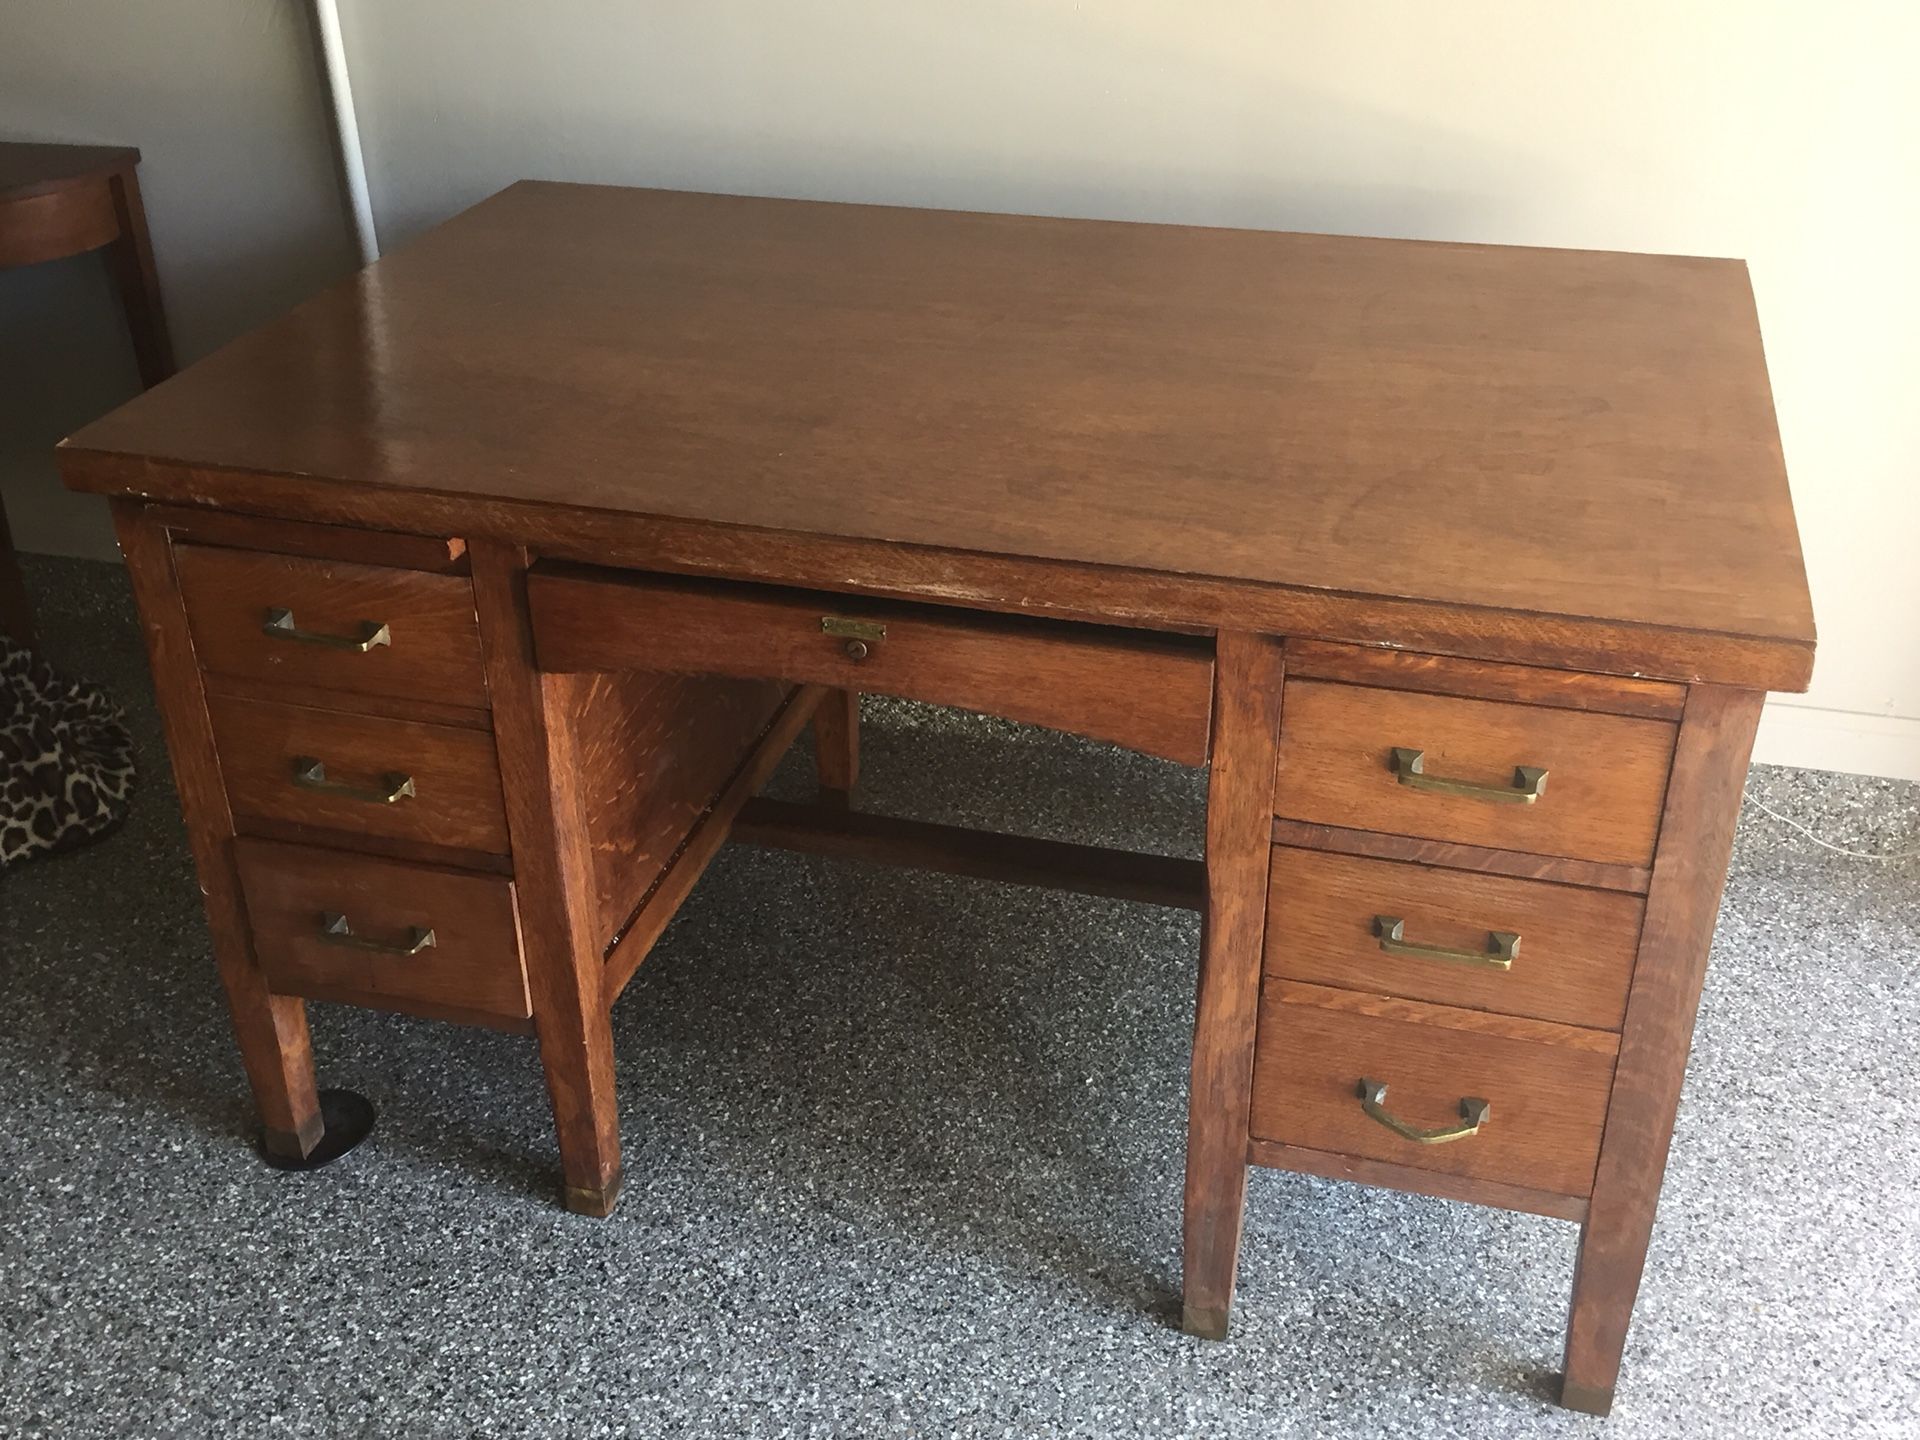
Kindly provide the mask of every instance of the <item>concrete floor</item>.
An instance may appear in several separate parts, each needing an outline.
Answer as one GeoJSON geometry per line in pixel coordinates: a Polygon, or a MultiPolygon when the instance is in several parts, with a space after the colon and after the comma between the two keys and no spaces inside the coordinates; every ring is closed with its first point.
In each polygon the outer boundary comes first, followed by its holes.
{"type": "MultiPolygon", "coordinates": [[[[1253,1175],[1233,1339],[1209,1345],[1174,1328],[1185,1063],[1197,921],[1146,907],[738,849],[718,861],[615,1013],[628,1181],[616,1216],[597,1223],[555,1209],[556,1152],[532,1041],[329,1006],[312,1011],[323,1080],[363,1090],[383,1113],[368,1145],[330,1169],[295,1177],[266,1170],[249,1150],[250,1109],[225,1022],[123,583],[111,567],[30,559],[51,655],[125,701],[148,769],[130,824],[97,847],[0,876],[0,1436],[1149,1435],[1720,1436],[1920,1434],[1920,985],[1920,870],[1833,857],[1750,808],[1741,832],[1658,1229],[1614,1417],[1601,1423],[1549,1404],[1576,1234],[1564,1224],[1263,1171],[1253,1175]]],[[[908,705],[869,705],[867,801],[901,813],[1196,853],[1202,794],[1193,772],[1043,732],[908,705]]],[[[1920,844],[1920,786],[1760,769],[1751,788],[1770,805],[1860,849],[1920,844]]]]}

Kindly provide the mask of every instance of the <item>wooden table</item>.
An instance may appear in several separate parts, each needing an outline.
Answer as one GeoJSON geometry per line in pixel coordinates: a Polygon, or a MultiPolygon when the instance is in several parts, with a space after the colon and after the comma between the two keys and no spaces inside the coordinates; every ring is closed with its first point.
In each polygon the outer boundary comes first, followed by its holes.
{"type": "MultiPolygon", "coordinates": [[[[172,373],[174,365],[136,173],[140,152],[130,148],[0,141],[0,269],[35,264],[104,248],[123,303],[143,386],[151,387],[172,373]]],[[[33,642],[32,616],[4,512],[0,507],[0,632],[30,647],[33,642]]]]}
{"type": "Polygon", "coordinates": [[[1645,1257],[1762,691],[1805,688],[1815,635],[1748,281],[1739,262],[1099,223],[521,183],[77,435],[60,452],[68,484],[114,496],[234,1024],[272,1151],[293,1162],[328,1146],[302,1000],[344,1001],[535,1032],[554,1107],[567,1205],[604,1215],[621,1179],[609,1008],[716,849],[729,837],[1193,906],[1204,914],[1185,1191],[1185,1326],[1225,1334],[1250,1163],[1559,1216],[1582,1226],[1561,1393],[1571,1407],[1607,1410],[1645,1257]],[[853,810],[859,691],[917,696],[1078,731],[1210,769],[1205,864],[906,823],[853,810]],[[779,805],[752,795],[809,719],[817,742],[822,801],[779,805]]]}

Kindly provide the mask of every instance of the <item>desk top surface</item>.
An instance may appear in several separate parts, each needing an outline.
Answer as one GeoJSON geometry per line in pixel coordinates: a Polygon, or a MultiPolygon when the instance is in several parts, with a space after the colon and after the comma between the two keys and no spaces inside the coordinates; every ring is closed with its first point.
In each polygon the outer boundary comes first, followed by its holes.
{"type": "Polygon", "coordinates": [[[170,466],[256,471],[263,505],[294,478],[961,551],[1755,638],[1809,648],[1814,628],[1751,292],[1742,262],[1020,217],[521,182],[83,430],[67,443],[63,469],[78,488],[131,491],[106,459],[146,462],[138,493],[170,499],[170,466]]]}

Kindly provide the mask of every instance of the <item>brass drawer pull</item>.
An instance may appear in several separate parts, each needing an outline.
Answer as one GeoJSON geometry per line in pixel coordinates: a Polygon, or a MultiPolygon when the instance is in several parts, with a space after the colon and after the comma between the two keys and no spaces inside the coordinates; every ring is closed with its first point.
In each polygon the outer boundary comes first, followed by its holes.
{"type": "Polygon", "coordinates": [[[1385,1083],[1363,1078],[1359,1081],[1358,1092],[1362,1107],[1369,1117],[1404,1138],[1419,1144],[1441,1144],[1475,1135],[1490,1119],[1490,1106],[1487,1100],[1471,1097],[1462,1098],[1458,1103],[1464,1123],[1456,1126],[1429,1129],[1412,1125],[1390,1114],[1384,1107],[1387,1088],[1385,1083]]]}
{"type": "Polygon", "coordinates": [[[389,772],[381,777],[381,788],[362,787],[327,779],[324,763],[315,757],[297,756],[292,761],[294,783],[300,787],[374,804],[388,805],[416,796],[415,782],[410,775],[389,772]]]}
{"type": "Polygon", "coordinates": [[[1512,783],[1506,787],[1426,774],[1424,752],[1418,749],[1394,747],[1391,752],[1391,767],[1401,785],[1416,789],[1507,803],[1534,804],[1543,793],[1548,773],[1544,767],[1516,766],[1512,783]]]}
{"type": "Polygon", "coordinates": [[[870,645],[879,643],[887,634],[883,623],[830,615],[821,617],[821,629],[824,634],[845,640],[844,649],[847,657],[855,661],[864,660],[870,652],[870,645]]]}
{"type": "Polygon", "coordinates": [[[291,609],[273,606],[267,610],[262,630],[269,636],[292,639],[304,643],[364,654],[377,646],[391,646],[390,626],[383,622],[363,621],[359,637],[331,635],[297,628],[291,609]]]}
{"type": "Polygon", "coordinates": [[[1379,939],[1379,949],[1389,955],[1439,961],[1508,971],[1512,967],[1521,937],[1518,933],[1488,931],[1486,950],[1477,951],[1422,945],[1405,941],[1404,922],[1399,916],[1375,915],[1372,922],[1373,932],[1379,939]]]}
{"type": "Polygon", "coordinates": [[[436,932],[430,928],[410,927],[406,941],[398,943],[371,939],[354,934],[345,914],[326,912],[321,915],[321,926],[318,937],[324,943],[359,949],[397,957],[408,957],[437,946],[436,932]]]}

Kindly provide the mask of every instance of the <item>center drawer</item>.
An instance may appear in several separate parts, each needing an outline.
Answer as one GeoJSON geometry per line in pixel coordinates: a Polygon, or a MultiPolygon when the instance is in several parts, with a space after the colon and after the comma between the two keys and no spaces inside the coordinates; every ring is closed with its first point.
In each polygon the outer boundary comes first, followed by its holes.
{"type": "Polygon", "coordinates": [[[1079,733],[1194,766],[1206,762],[1212,698],[1212,648],[1203,641],[1097,625],[1001,615],[751,584],[702,581],[548,563],[529,574],[528,591],[540,668],[559,671],[640,670],[775,679],[924,700],[1079,733]]]}

